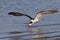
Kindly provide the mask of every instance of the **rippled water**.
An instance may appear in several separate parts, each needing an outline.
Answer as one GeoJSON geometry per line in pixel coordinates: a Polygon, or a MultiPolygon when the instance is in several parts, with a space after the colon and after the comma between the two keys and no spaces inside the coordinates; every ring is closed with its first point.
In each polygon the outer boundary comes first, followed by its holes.
{"type": "Polygon", "coordinates": [[[56,10],[60,11],[60,0],[0,0],[0,40],[60,40],[60,12],[59,12],[55,14],[49,15],[45,15],[41,18],[40,22],[37,23],[32,25],[31,28],[31,29],[32,30],[28,31],[26,26],[27,24],[30,20],[26,17],[21,17],[9,16],[8,13],[9,12],[13,11],[16,12],[14,11],[19,12],[32,16],[30,17],[34,17],[36,14],[38,12],[42,10],[52,9],[56,9],[56,10]]]}

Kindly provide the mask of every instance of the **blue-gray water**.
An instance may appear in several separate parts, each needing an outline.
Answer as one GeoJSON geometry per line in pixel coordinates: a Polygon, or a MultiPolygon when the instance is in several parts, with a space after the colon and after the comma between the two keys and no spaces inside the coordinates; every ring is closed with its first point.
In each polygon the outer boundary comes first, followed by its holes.
{"type": "MultiPolygon", "coordinates": [[[[27,37],[30,37],[31,38],[31,35],[28,35],[28,34],[32,34],[30,32],[29,33],[24,31],[28,31],[26,26],[27,24],[24,23],[28,23],[30,21],[30,19],[26,17],[15,17],[15,16],[9,16],[8,13],[13,11],[13,12],[20,12],[20,13],[24,13],[24,14],[30,15],[31,17],[34,17],[36,15],[37,12],[41,11],[41,10],[54,9],[58,10],[59,12],[54,14],[50,14],[50,15],[44,15],[41,19],[40,22],[37,23],[32,25],[32,28],[37,28],[37,27],[40,28],[40,33],[43,34],[43,36],[45,36],[45,37],[50,37],[50,38],[44,39],[43,38],[41,40],[55,40],[56,39],[56,37],[54,37],[54,36],[58,36],[59,37],[60,34],[60,0],[0,0],[0,40],[13,40],[13,39],[15,40],[13,37],[15,36],[17,36],[17,40],[19,40],[19,39],[21,40],[25,38],[27,40],[29,39],[27,37]],[[12,34],[10,32],[15,32],[15,31],[22,32],[21,34],[20,33],[15,35],[15,34],[12,34]],[[25,36],[20,36],[20,35],[25,35],[25,36]],[[43,34],[43,33],[46,33],[46,34],[43,34]],[[12,38],[11,36],[13,36],[12,38]],[[51,37],[51,36],[53,36],[51,37]],[[26,38],[25,37],[26,37],[26,38]],[[12,39],[13,38],[13,39],[12,39]],[[26,38],[27,38],[27,39],[26,38]]],[[[32,38],[34,35],[32,35],[32,38]]],[[[35,40],[35,39],[32,39],[32,40],[35,40]]],[[[37,40],[37,39],[36,40],[37,40]]]]}

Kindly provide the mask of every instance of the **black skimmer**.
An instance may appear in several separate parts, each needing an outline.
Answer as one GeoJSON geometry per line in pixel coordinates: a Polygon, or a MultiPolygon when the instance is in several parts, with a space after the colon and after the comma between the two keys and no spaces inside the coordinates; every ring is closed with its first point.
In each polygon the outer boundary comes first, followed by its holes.
{"type": "Polygon", "coordinates": [[[26,14],[24,14],[17,12],[11,12],[7,13],[10,15],[17,16],[26,16],[31,19],[31,20],[27,26],[29,30],[30,28],[30,26],[35,23],[39,21],[42,15],[47,14],[52,14],[58,12],[57,10],[46,10],[38,12],[36,16],[33,18],[30,16],[26,14]]]}

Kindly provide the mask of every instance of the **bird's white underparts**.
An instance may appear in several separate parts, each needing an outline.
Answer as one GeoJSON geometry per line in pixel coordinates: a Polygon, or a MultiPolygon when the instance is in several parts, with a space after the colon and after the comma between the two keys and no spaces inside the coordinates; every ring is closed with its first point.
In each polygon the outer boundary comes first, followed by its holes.
{"type": "Polygon", "coordinates": [[[25,16],[31,19],[27,26],[28,30],[30,30],[30,26],[35,23],[39,21],[42,16],[46,14],[53,14],[59,11],[57,10],[49,9],[51,10],[46,10],[38,12],[37,13],[35,17],[33,18],[30,16],[29,15],[17,12],[11,12],[7,13],[10,15],[17,16],[25,16]]]}

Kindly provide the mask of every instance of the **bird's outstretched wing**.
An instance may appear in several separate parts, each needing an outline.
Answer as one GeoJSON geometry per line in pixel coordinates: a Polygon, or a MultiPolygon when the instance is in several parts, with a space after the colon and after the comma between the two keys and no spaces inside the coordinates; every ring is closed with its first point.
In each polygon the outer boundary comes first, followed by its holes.
{"type": "Polygon", "coordinates": [[[52,14],[58,12],[58,10],[44,10],[46,11],[41,11],[37,13],[46,14],[52,14]]]}
{"type": "Polygon", "coordinates": [[[17,12],[10,12],[7,14],[15,16],[26,16],[31,19],[34,19],[28,15],[17,12]]]}
{"type": "Polygon", "coordinates": [[[58,10],[44,10],[46,11],[42,11],[38,12],[34,19],[40,19],[42,15],[47,14],[52,14],[58,12],[58,10]]]}

